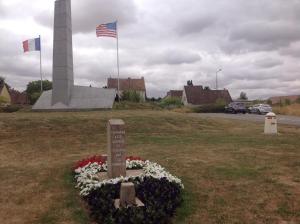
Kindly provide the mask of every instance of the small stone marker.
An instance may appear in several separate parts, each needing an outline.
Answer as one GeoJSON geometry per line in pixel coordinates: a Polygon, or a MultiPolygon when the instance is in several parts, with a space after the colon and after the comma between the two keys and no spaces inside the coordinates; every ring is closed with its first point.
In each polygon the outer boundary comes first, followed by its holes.
{"type": "Polygon", "coordinates": [[[108,156],[107,160],[108,168],[108,176],[109,178],[113,178],[122,176],[125,177],[126,175],[126,160],[125,139],[125,124],[123,120],[119,119],[112,119],[108,121],[107,129],[108,147],[108,156]]]}
{"type": "Polygon", "coordinates": [[[135,187],[134,189],[134,184],[130,182],[127,183],[121,183],[120,194],[120,199],[116,199],[115,202],[115,208],[125,207],[126,208],[132,206],[134,206],[141,207],[145,205],[136,197],[135,187]]]}
{"type": "Polygon", "coordinates": [[[270,112],[266,114],[265,119],[264,133],[267,134],[277,134],[277,118],[275,113],[270,112]]]}
{"type": "Polygon", "coordinates": [[[130,183],[123,183],[121,184],[120,193],[120,206],[123,207],[129,206],[132,205],[136,205],[135,196],[136,195],[135,191],[134,184],[129,182],[130,183]]]}

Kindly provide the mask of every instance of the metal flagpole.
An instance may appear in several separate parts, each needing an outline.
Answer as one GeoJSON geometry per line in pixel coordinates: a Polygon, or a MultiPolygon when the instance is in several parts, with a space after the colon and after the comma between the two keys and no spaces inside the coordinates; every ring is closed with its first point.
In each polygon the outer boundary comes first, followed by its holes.
{"type": "Polygon", "coordinates": [[[118,80],[118,88],[117,92],[118,96],[118,100],[120,103],[120,89],[119,74],[119,51],[118,47],[119,49],[118,33],[117,22],[119,21],[116,21],[116,29],[117,45],[117,64],[118,80]]]}
{"type": "Polygon", "coordinates": [[[39,35],[40,43],[40,70],[41,84],[41,94],[43,91],[43,84],[42,69],[42,55],[41,40],[41,35],[39,35]]]}

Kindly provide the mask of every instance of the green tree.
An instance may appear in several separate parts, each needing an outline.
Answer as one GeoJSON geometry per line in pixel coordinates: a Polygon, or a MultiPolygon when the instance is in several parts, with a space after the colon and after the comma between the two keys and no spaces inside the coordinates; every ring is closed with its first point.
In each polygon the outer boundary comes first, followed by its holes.
{"type": "MultiPolygon", "coordinates": [[[[33,105],[37,100],[41,94],[41,82],[40,80],[36,80],[36,81],[29,82],[27,85],[26,92],[29,98],[31,104],[33,105]]],[[[52,82],[48,80],[43,80],[42,85],[43,83],[43,91],[51,90],[52,88],[52,82]]]]}
{"type": "Polygon", "coordinates": [[[269,99],[267,100],[267,104],[272,105],[272,101],[273,100],[269,99]]]}
{"type": "Polygon", "coordinates": [[[242,91],[240,94],[240,95],[239,99],[244,100],[248,100],[247,94],[246,93],[242,91]]]}
{"type": "Polygon", "coordinates": [[[300,104],[300,97],[299,96],[296,100],[296,103],[300,104]]]}
{"type": "Polygon", "coordinates": [[[129,91],[123,91],[122,95],[121,99],[122,97],[122,100],[134,102],[141,102],[141,100],[142,100],[140,95],[137,91],[131,90],[127,90],[129,91]]]}

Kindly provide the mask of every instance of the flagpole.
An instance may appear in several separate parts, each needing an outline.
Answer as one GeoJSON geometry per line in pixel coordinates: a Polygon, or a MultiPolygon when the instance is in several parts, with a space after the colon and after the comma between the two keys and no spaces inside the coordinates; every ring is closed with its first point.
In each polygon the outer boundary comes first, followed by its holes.
{"type": "Polygon", "coordinates": [[[118,80],[118,88],[117,92],[118,96],[118,100],[120,103],[120,88],[119,73],[119,44],[118,37],[118,33],[117,22],[119,21],[116,21],[116,32],[117,36],[116,34],[117,40],[117,64],[118,80]]]}
{"type": "Polygon", "coordinates": [[[39,35],[40,43],[40,70],[41,84],[41,94],[43,91],[43,83],[42,68],[42,54],[41,39],[41,35],[39,35]]]}

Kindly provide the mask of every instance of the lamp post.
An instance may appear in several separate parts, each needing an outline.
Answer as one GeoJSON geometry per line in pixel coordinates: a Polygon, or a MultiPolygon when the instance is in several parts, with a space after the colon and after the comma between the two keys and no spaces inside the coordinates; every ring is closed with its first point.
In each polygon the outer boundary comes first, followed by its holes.
{"type": "Polygon", "coordinates": [[[222,69],[220,69],[216,71],[216,90],[218,90],[218,73],[222,71],[222,69]]]}

